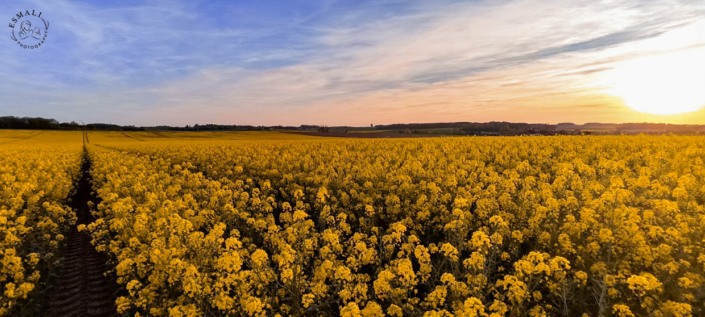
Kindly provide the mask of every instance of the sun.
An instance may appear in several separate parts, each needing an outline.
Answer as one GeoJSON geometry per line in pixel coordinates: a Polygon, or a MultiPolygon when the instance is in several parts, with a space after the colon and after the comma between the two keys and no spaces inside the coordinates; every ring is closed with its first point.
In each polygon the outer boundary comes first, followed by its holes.
{"type": "Polygon", "coordinates": [[[705,49],[692,49],[685,51],[666,53],[637,59],[626,62],[614,69],[611,80],[613,88],[609,93],[622,98],[627,106],[637,111],[647,113],[665,115],[683,113],[696,111],[705,106],[705,49]]]}

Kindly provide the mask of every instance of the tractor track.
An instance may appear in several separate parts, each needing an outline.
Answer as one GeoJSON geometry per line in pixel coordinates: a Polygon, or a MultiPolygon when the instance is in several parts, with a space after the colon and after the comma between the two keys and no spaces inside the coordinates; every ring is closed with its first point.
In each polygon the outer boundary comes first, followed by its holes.
{"type": "Polygon", "coordinates": [[[115,304],[115,293],[118,288],[117,283],[110,277],[105,275],[109,268],[107,256],[98,252],[91,243],[91,238],[87,233],[78,231],[77,226],[81,224],[90,224],[95,220],[90,211],[89,202],[97,203],[98,199],[93,193],[90,175],[90,162],[86,155],[82,168],[82,175],[70,206],[77,212],[77,224],[73,226],[67,236],[67,245],[61,257],[61,267],[53,287],[49,288],[48,302],[44,305],[45,309],[44,313],[39,315],[44,317],[103,316],[119,316],[115,304]]]}

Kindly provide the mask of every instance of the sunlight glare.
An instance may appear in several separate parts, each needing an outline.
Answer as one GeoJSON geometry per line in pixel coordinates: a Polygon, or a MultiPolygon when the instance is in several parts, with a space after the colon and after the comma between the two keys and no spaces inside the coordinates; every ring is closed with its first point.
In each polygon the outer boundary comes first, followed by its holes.
{"type": "Polygon", "coordinates": [[[627,106],[637,111],[646,113],[666,115],[696,111],[705,106],[705,49],[689,49],[691,50],[656,55],[630,61],[615,69],[612,80],[614,87],[610,93],[622,98],[627,106]]]}

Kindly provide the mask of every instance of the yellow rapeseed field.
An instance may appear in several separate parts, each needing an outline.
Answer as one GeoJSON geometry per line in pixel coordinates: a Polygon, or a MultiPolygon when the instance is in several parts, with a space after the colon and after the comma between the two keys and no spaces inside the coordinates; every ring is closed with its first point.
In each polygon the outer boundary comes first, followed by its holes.
{"type": "MultiPolygon", "coordinates": [[[[94,212],[99,220],[81,229],[89,232],[97,249],[108,254],[121,288],[117,302],[120,313],[138,316],[672,316],[702,316],[705,312],[705,137],[674,136],[492,137],[472,137],[382,140],[368,139],[319,138],[271,132],[229,133],[122,132],[90,133],[85,149],[92,164],[93,187],[101,201],[94,212]]],[[[16,151],[12,140],[0,146],[3,163],[48,165],[35,173],[62,173],[69,182],[80,162],[80,148],[36,146],[37,151],[16,151]]],[[[47,208],[30,211],[10,205],[12,189],[2,197],[4,228],[25,227],[17,222],[19,215],[42,211],[56,223],[62,218],[47,208]]],[[[0,182],[25,184],[29,178],[10,178],[28,167],[2,169],[0,182]]],[[[31,248],[17,243],[13,248],[31,271],[31,248]]],[[[6,304],[11,275],[1,265],[6,304]]],[[[33,240],[51,245],[58,238],[49,233],[33,240]]],[[[26,279],[26,273],[14,286],[15,293],[26,279]]],[[[35,193],[48,184],[30,186],[35,193]]]]}
{"type": "Polygon", "coordinates": [[[74,183],[79,175],[82,153],[81,132],[0,131],[0,296],[0,316],[8,314],[14,308],[25,303],[28,296],[57,263],[57,251],[70,225],[75,222],[75,215],[65,204],[74,183]]]}

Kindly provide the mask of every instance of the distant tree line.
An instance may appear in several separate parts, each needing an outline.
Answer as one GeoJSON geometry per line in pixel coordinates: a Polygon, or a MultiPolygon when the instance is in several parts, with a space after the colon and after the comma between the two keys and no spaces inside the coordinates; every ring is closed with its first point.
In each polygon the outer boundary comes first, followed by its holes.
{"type": "Polygon", "coordinates": [[[556,126],[547,124],[514,123],[510,122],[497,122],[496,121],[483,123],[477,122],[460,122],[438,123],[417,123],[401,124],[379,125],[375,126],[375,128],[385,130],[418,129],[437,129],[450,128],[459,129],[465,131],[484,131],[491,132],[514,131],[527,131],[531,129],[538,130],[543,130],[550,131],[555,130],[556,126]]]}
{"type": "Polygon", "coordinates": [[[546,135],[605,134],[705,134],[705,125],[687,125],[652,123],[625,123],[621,124],[607,123],[587,123],[582,125],[573,123],[545,124],[505,122],[456,122],[434,123],[406,123],[360,127],[312,125],[286,126],[219,125],[215,124],[176,126],[165,126],[139,127],[132,125],[124,126],[113,124],[99,123],[79,124],[74,121],[70,122],[60,122],[54,119],[37,117],[23,117],[5,116],[0,118],[0,129],[72,130],[134,131],[253,131],[276,130],[289,130],[331,132],[353,132],[374,129],[402,133],[431,133],[465,135],[532,135],[537,134],[546,135]]]}
{"type": "Polygon", "coordinates": [[[252,131],[275,130],[300,130],[300,127],[290,126],[283,126],[279,125],[275,126],[263,126],[241,125],[226,125],[208,124],[202,125],[196,124],[192,126],[190,124],[183,127],[162,126],[150,127],[145,128],[148,130],[160,130],[183,131],[252,131]]]}
{"type": "Polygon", "coordinates": [[[574,135],[599,134],[705,134],[705,125],[689,125],[654,123],[587,123],[582,125],[573,123],[545,124],[517,123],[509,122],[450,122],[446,123],[419,123],[376,125],[375,129],[386,130],[394,130],[409,133],[435,133],[469,135],[530,135],[534,134],[547,135],[574,135]]]}
{"type": "Polygon", "coordinates": [[[112,124],[97,123],[85,124],[79,124],[73,121],[71,122],[64,122],[62,123],[54,119],[50,119],[38,117],[24,117],[4,116],[0,118],[0,129],[22,129],[45,130],[108,130],[131,131],[139,131],[145,129],[141,127],[129,126],[123,126],[112,124]]]}
{"type": "Polygon", "coordinates": [[[36,117],[35,118],[29,117],[21,117],[23,118],[8,116],[0,117],[0,128],[5,129],[52,129],[59,128],[60,124],[57,120],[53,119],[48,119],[36,117]]]}
{"type": "Polygon", "coordinates": [[[556,125],[504,122],[497,122],[496,121],[483,123],[479,122],[460,122],[438,123],[419,123],[401,124],[379,125],[375,126],[376,129],[405,131],[408,133],[434,133],[433,129],[438,129],[438,132],[454,134],[469,135],[484,135],[488,134],[497,135],[508,135],[531,134],[553,134],[556,130],[556,125]]]}

